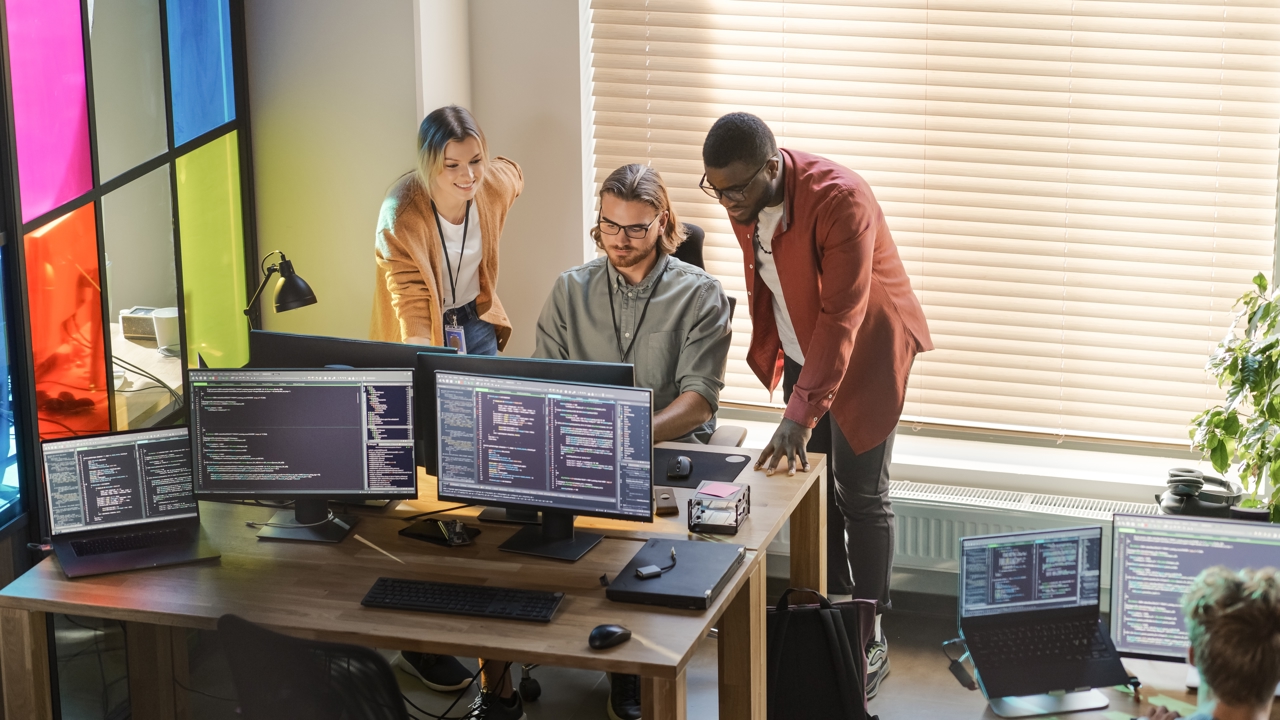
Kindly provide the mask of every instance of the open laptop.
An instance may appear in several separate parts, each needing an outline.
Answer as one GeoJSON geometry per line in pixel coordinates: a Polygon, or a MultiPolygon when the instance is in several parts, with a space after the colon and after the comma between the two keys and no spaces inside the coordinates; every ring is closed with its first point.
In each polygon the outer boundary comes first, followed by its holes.
{"type": "Polygon", "coordinates": [[[988,699],[1080,690],[1126,684],[1129,678],[1099,616],[1102,531],[1100,526],[1037,532],[1025,532],[962,538],[959,601],[959,629],[971,654],[981,688],[988,699]]]}
{"type": "Polygon", "coordinates": [[[194,495],[190,437],[188,427],[124,432],[46,441],[41,446],[52,546],[67,577],[77,577],[181,563],[220,557],[201,529],[194,495]]]}

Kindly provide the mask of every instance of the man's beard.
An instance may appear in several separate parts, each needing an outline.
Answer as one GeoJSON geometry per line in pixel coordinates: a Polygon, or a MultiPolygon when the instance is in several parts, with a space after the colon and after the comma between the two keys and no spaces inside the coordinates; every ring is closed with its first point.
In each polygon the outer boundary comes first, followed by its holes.
{"type": "Polygon", "coordinates": [[[656,243],[650,247],[648,252],[642,253],[636,253],[620,260],[616,260],[610,255],[610,260],[613,264],[615,268],[628,268],[639,264],[645,261],[655,253],[658,244],[656,243]]]}

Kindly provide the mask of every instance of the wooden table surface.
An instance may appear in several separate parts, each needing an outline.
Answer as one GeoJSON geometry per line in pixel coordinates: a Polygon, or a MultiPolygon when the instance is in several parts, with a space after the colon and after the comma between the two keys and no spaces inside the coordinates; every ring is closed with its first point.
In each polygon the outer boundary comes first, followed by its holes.
{"type": "MultiPolygon", "coordinates": [[[[120,430],[141,427],[148,418],[167,409],[174,402],[170,393],[150,379],[121,364],[115,364],[115,369],[125,372],[126,385],[115,391],[116,428],[120,430]]],[[[112,355],[139,367],[162,380],[181,394],[183,390],[183,377],[181,358],[161,355],[154,339],[124,338],[120,323],[110,323],[112,355]]]]}

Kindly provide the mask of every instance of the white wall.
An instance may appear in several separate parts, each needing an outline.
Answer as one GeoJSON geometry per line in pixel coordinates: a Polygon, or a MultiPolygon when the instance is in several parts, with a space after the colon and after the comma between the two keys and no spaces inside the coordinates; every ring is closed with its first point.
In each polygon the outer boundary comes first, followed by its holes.
{"type": "Polygon", "coordinates": [[[267,329],[360,338],[368,338],[374,274],[373,237],[379,208],[386,190],[400,175],[414,168],[420,104],[467,100],[465,0],[246,0],[250,102],[259,249],[284,251],[316,292],[319,304],[277,315],[272,308],[269,291],[264,293],[263,314],[267,329]],[[427,62],[437,70],[440,92],[424,92],[418,78],[427,62]],[[447,53],[444,58],[431,55],[432,48],[447,53]],[[428,43],[419,44],[425,26],[428,43]],[[442,39],[461,38],[450,45],[442,39]]]}
{"type": "Polygon", "coordinates": [[[491,152],[513,158],[524,171],[525,189],[510,213],[501,246],[498,292],[515,327],[505,354],[527,356],[533,351],[536,320],[546,296],[559,272],[583,262],[586,252],[584,219],[589,211],[584,193],[584,154],[589,151],[583,140],[585,112],[582,93],[581,35],[584,17],[582,0],[470,0],[471,108],[485,133],[491,152]]]}

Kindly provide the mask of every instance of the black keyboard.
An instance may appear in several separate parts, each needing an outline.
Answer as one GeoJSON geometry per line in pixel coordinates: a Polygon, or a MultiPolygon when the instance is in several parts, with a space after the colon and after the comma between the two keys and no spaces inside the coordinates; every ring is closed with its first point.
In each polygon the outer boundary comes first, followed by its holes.
{"type": "Polygon", "coordinates": [[[72,541],[71,546],[76,555],[80,557],[184,543],[189,539],[188,531],[181,529],[166,529],[168,530],[153,531],[113,536],[88,540],[72,541]]]}
{"type": "Polygon", "coordinates": [[[966,635],[966,641],[970,650],[977,656],[1005,661],[1034,660],[1084,660],[1105,658],[1110,654],[1099,623],[1095,620],[1074,620],[1069,621],[1002,628],[993,628],[966,635]]]}
{"type": "Polygon", "coordinates": [[[370,607],[544,622],[550,622],[563,597],[563,593],[523,590],[489,586],[469,585],[382,577],[378,579],[360,604],[370,607]]]}

